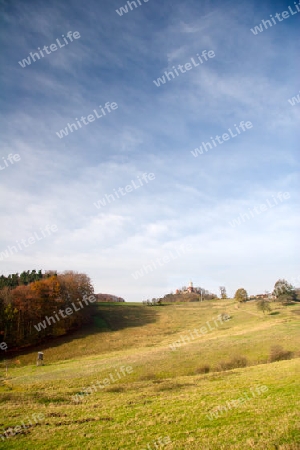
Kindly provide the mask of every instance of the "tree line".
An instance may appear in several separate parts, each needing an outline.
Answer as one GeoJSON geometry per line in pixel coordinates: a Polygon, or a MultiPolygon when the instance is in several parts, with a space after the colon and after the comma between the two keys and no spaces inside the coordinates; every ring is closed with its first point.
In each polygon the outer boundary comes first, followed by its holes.
{"type": "Polygon", "coordinates": [[[0,277],[1,282],[0,293],[0,342],[6,343],[8,349],[30,345],[39,343],[50,337],[59,336],[78,328],[90,320],[92,310],[88,302],[83,303],[83,299],[94,295],[93,287],[90,279],[87,275],[70,271],[59,274],[55,272],[50,272],[43,274],[39,271],[27,271],[19,275],[15,274],[0,277]],[[47,326],[36,326],[44,322],[47,326]],[[56,320],[50,320],[53,316],[56,320]],[[64,314],[65,310],[69,314],[64,314]]]}
{"type": "Polygon", "coordinates": [[[28,269],[28,271],[24,271],[20,274],[17,273],[8,275],[7,277],[3,275],[0,276],[0,289],[7,287],[14,288],[20,285],[26,285],[32,282],[37,281],[43,278],[46,278],[51,276],[51,272],[45,273],[47,274],[42,274],[42,270],[37,271],[32,269],[31,273],[28,269]]]}

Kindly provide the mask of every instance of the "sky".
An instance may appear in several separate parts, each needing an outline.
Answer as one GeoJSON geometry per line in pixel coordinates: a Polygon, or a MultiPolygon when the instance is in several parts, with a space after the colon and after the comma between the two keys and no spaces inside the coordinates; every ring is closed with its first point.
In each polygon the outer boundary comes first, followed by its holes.
{"type": "Polygon", "coordinates": [[[191,282],[219,295],[219,286],[225,286],[230,297],[243,286],[249,295],[271,291],[279,278],[300,280],[298,241],[299,237],[299,126],[300,112],[299,89],[299,34],[300,14],[292,1],[256,1],[140,0],[130,6],[123,0],[96,0],[36,1],[1,0],[2,75],[0,175],[1,197],[0,269],[3,275],[34,269],[83,272],[89,275],[97,293],[111,293],[132,302],[162,296],[191,282]],[[262,25],[272,15],[273,25],[262,25]]]}

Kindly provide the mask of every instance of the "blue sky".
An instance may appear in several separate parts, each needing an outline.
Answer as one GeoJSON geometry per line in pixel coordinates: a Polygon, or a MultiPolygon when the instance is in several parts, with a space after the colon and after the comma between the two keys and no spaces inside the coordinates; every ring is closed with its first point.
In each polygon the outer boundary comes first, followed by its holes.
{"type": "Polygon", "coordinates": [[[2,218],[0,240],[0,252],[52,224],[57,225],[57,232],[1,260],[0,265],[3,274],[30,269],[74,270],[87,273],[94,283],[95,291],[113,293],[133,302],[159,296],[192,282],[218,294],[219,285],[225,285],[230,296],[241,286],[251,294],[272,290],[277,278],[300,278],[298,244],[299,234],[299,134],[300,104],[292,105],[287,101],[299,92],[299,12],[256,35],[249,30],[261,22],[294,6],[294,2],[258,2],[150,0],[120,17],[115,10],[126,4],[124,0],[94,1],[13,1],[2,2],[2,78],[1,134],[0,171],[2,218]],[[157,88],[153,82],[166,71],[189,62],[204,50],[214,51],[215,57],[157,88]],[[91,114],[107,102],[116,102],[119,108],[61,139],[55,134],[78,118],[91,114]],[[251,128],[195,158],[190,152],[212,137],[224,134],[242,121],[253,123],[251,128]],[[49,46],[69,31],[80,33],[81,37],[23,68],[17,63],[44,46],[49,46]],[[141,176],[152,172],[156,178],[99,209],[94,203],[141,176]],[[257,206],[272,200],[280,191],[290,196],[234,227],[232,221],[257,206]],[[135,279],[132,273],[180,248],[189,249],[180,256],[135,279]],[[4,165],[10,153],[20,155],[20,161],[4,165]]]}

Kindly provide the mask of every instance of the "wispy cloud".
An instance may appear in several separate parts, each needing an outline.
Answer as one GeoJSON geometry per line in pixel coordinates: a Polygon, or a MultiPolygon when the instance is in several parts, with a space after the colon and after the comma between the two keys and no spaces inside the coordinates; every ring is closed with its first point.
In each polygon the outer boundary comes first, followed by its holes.
{"type": "Polygon", "coordinates": [[[89,8],[79,2],[37,4],[18,1],[7,3],[3,10],[3,51],[1,57],[6,69],[3,76],[3,95],[6,105],[1,111],[3,147],[0,154],[0,163],[9,153],[20,154],[21,160],[9,169],[0,172],[2,216],[1,249],[48,223],[57,223],[58,231],[53,237],[12,256],[3,266],[6,273],[35,268],[86,271],[91,275],[97,290],[112,292],[133,301],[160,295],[185,283],[190,279],[212,291],[222,284],[234,293],[237,283],[246,287],[249,293],[272,288],[277,278],[297,276],[296,234],[299,223],[297,195],[299,162],[297,156],[300,109],[287,103],[299,90],[298,79],[293,68],[298,53],[296,16],[256,37],[248,30],[274,10],[271,3],[260,6],[253,2],[235,3],[228,1],[216,7],[209,1],[176,3],[165,0],[158,5],[151,1],[121,19],[115,11],[121,4],[92,1],[89,8]],[[60,140],[54,133],[64,126],[108,101],[117,102],[118,111],[60,140]],[[96,209],[92,203],[141,174],[155,172],[155,181],[116,202],[106,205],[105,211],[96,209]],[[200,158],[194,159],[189,152],[241,120],[253,122],[252,130],[213,149],[200,158]],[[152,81],[162,73],[185,62],[204,49],[215,51],[216,57],[158,89],[152,81]],[[79,30],[81,39],[23,69],[17,62],[67,32],[79,30]],[[291,199],[233,229],[228,222],[250,208],[280,191],[290,193],[291,199]],[[146,261],[155,260],[170,250],[191,244],[191,252],[133,283],[131,274],[146,261]]]}

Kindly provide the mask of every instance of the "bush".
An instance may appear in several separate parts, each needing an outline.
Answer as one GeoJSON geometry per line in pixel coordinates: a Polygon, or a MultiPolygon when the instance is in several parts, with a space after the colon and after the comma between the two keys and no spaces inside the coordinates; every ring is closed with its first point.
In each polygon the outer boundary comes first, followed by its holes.
{"type": "Polygon", "coordinates": [[[210,366],[207,364],[205,364],[201,366],[196,369],[195,372],[197,374],[202,374],[209,373],[210,371],[210,366]]]}
{"type": "Polygon", "coordinates": [[[239,355],[235,357],[229,362],[232,364],[232,368],[242,368],[247,366],[248,365],[248,361],[247,358],[240,355],[239,355]]]}
{"type": "Polygon", "coordinates": [[[229,366],[229,362],[224,361],[220,361],[217,365],[215,369],[218,372],[229,370],[232,368],[230,367],[229,366]]]}
{"type": "Polygon", "coordinates": [[[120,386],[112,386],[105,389],[107,390],[105,391],[115,393],[124,392],[125,388],[124,390],[124,387],[120,386]]]}
{"type": "Polygon", "coordinates": [[[269,359],[269,362],[273,362],[278,361],[291,359],[293,357],[294,353],[291,351],[284,350],[283,347],[279,346],[280,345],[276,345],[272,347],[271,348],[269,359]]]}
{"type": "Polygon", "coordinates": [[[236,368],[242,368],[247,366],[248,364],[248,359],[240,355],[239,355],[237,356],[236,356],[229,361],[220,361],[216,368],[217,371],[223,371],[230,370],[236,368]]]}

